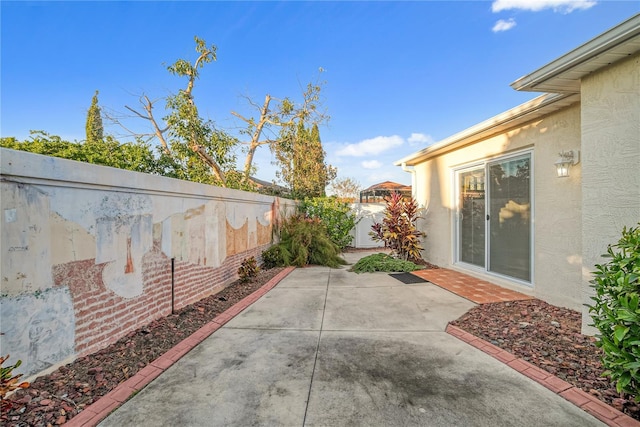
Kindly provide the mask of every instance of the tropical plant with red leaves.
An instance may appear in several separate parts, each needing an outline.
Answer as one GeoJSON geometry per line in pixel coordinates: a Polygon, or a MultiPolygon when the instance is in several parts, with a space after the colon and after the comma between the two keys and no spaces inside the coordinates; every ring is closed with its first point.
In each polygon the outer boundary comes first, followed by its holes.
{"type": "Polygon", "coordinates": [[[21,365],[21,360],[18,360],[14,365],[6,366],[2,366],[9,357],[9,355],[0,358],[0,402],[1,412],[3,417],[12,406],[9,400],[4,399],[8,393],[18,388],[26,388],[31,384],[27,382],[19,382],[20,377],[24,374],[13,375],[13,370],[21,365]]]}
{"type": "Polygon", "coordinates": [[[397,192],[392,192],[386,199],[386,206],[382,223],[376,223],[371,227],[372,231],[368,234],[376,241],[383,241],[386,247],[392,250],[397,257],[406,260],[417,261],[422,259],[420,251],[423,249],[420,244],[420,238],[427,237],[425,233],[417,229],[416,222],[419,217],[418,212],[418,205],[414,198],[407,199],[397,192]]]}

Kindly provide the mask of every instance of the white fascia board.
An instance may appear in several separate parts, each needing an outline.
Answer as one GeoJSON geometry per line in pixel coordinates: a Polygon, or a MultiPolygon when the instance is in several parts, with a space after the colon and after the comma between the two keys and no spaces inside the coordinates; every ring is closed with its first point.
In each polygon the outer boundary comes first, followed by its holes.
{"type": "Polygon", "coordinates": [[[573,94],[544,94],[518,106],[475,125],[399,160],[394,162],[395,167],[404,165],[411,166],[442,153],[473,142],[525,122],[529,121],[576,102],[580,99],[579,95],[573,94]]]}
{"type": "Polygon", "coordinates": [[[536,91],[536,87],[542,83],[566,71],[586,63],[596,57],[635,37],[640,35],[640,14],[636,14],[627,20],[582,45],[559,58],[535,71],[511,83],[511,87],[520,91],[536,91]]]}

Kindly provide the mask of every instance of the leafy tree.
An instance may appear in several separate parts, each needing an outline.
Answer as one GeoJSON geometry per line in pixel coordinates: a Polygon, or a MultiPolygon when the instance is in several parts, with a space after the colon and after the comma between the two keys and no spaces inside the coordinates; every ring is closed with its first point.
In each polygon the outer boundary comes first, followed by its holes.
{"type": "Polygon", "coordinates": [[[24,151],[51,156],[86,162],[87,159],[80,143],[62,140],[59,136],[51,135],[43,131],[32,131],[30,133],[30,139],[24,141],[20,141],[13,137],[3,138],[0,141],[1,146],[7,148],[24,151]]]}
{"type": "Polygon", "coordinates": [[[353,178],[347,177],[345,178],[337,178],[333,180],[330,186],[332,191],[337,198],[343,201],[348,202],[354,202],[358,200],[361,187],[360,183],[353,178]]]}
{"type": "Polygon", "coordinates": [[[320,219],[321,223],[325,226],[327,232],[331,240],[342,250],[352,243],[353,237],[350,232],[357,224],[356,216],[352,211],[348,204],[333,197],[318,197],[316,198],[306,198],[299,206],[300,211],[307,217],[320,219]]]}
{"type": "Polygon", "coordinates": [[[128,143],[121,144],[111,136],[106,136],[102,142],[94,143],[82,143],[63,140],[58,136],[49,134],[43,131],[31,131],[30,139],[23,141],[18,141],[15,137],[0,138],[0,146],[8,148],[56,157],[102,165],[141,172],[165,175],[164,171],[153,152],[152,148],[147,144],[142,142],[128,143]]]}
{"type": "Polygon", "coordinates": [[[276,156],[281,167],[286,168],[278,177],[285,182],[290,183],[290,174],[293,169],[291,165],[293,149],[292,145],[299,128],[322,124],[329,120],[329,116],[322,110],[322,104],[320,95],[324,82],[317,80],[308,84],[302,94],[302,100],[298,103],[288,97],[278,100],[267,94],[261,106],[247,98],[249,104],[259,112],[258,118],[246,117],[232,110],[233,115],[245,122],[246,127],[240,132],[249,137],[250,141],[246,142],[247,152],[244,168],[244,179],[247,180],[254,171],[253,160],[257,148],[263,145],[268,145],[276,156]],[[272,101],[278,102],[272,109],[272,101]]]}
{"type": "Polygon", "coordinates": [[[304,132],[304,137],[297,140],[297,144],[294,155],[293,188],[295,194],[304,195],[307,197],[324,197],[329,174],[325,161],[325,152],[321,143],[319,131],[317,124],[313,124],[310,132],[304,132]]]}
{"type": "Polygon", "coordinates": [[[291,126],[283,127],[280,140],[274,147],[276,157],[280,166],[280,170],[276,175],[288,184],[294,198],[317,197],[324,197],[326,184],[329,180],[335,177],[335,169],[325,164],[324,159],[325,154],[321,143],[317,124],[313,125],[310,132],[305,127],[301,119],[295,128],[291,126]]]}
{"type": "Polygon", "coordinates": [[[103,132],[104,132],[103,124],[101,114],[101,110],[98,104],[98,93],[97,89],[92,99],[91,105],[87,113],[86,128],[86,142],[91,144],[99,143],[104,140],[103,132]]]}
{"type": "MultiPolygon", "coordinates": [[[[156,117],[154,109],[159,99],[154,100],[143,94],[139,99],[143,111],[126,106],[135,116],[149,122],[151,129],[150,133],[143,134],[132,132],[137,138],[158,139],[162,152],[160,162],[168,175],[183,179],[227,187],[239,187],[238,174],[234,173],[236,158],[233,149],[238,144],[238,140],[224,131],[216,128],[211,120],[205,120],[199,114],[193,93],[196,82],[204,65],[216,60],[216,45],[208,46],[203,39],[195,37],[197,58],[193,62],[183,59],[179,59],[167,68],[170,73],[186,79],[185,87],[174,94],[166,97],[166,107],[168,114],[160,120],[156,117]]],[[[126,128],[120,119],[111,115],[110,119],[126,128]]]]}
{"type": "Polygon", "coordinates": [[[250,178],[255,171],[253,161],[256,150],[263,145],[268,145],[276,153],[292,141],[281,142],[281,135],[292,135],[299,123],[309,126],[327,121],[328,117],[321,109],[320,93],[323,82],[308,83],[302,95],[302,101],[298,103],[289,98],[277,99],[268,94],[260,105],[247,98],[251,106],[259,111],[257,116],[244,116],[234,111],[230,113],[245,122],[245,127],[240,130],[241,134],[247,137],[249,141],[242,141],[215,127],[212,121],[200,117],[193,93],[195,83],[204,65],[216,60],[216,46],[208,46],[204,40],[195,36],[197,58],[192,62],[180,58],[167,69],[170,73],[186,79],[185,88],[166,98],[152,99],[144,94],[139,97],[140,110],[125,106],[134,116],[148,122],[150,129],[147,133],[134,132],[125,125],[123,118],[109,113],[109,119],[123,128],[129,134],[146,141],[157,139],[162,150],[160,162],[166,173],[177,178],[242,189],[255,190],[255,185],[250,178]],[[234,150],[241,144],[246,144],[246,156],[242,172],[238,173],[235,167],[236,157],[234,150]],[[163,99],[166,101],[167,115],[159,120],[155,111],[157,102],[163,99]]]}

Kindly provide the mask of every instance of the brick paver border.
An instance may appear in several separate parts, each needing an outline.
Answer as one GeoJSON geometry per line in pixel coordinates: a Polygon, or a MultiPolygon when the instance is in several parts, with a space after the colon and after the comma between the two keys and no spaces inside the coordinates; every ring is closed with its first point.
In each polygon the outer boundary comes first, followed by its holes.
{"type": "Polygon", "coordinates": [[[426,280],[431,283],[456,294],[477,304],[533,299],[533,296],[514,291],[472,276],[456,271],[444,268],[439,268],[435,269],[426,269],[413,271],[411,273],[426,280]]]}
{"type": "Polygon", "coordinates": [[[600,420],[611,427],[623,427],[640,426],[640,422],[599,400],[593,396],[538,367],[498,347],[455,326],[448,324],[446,332],[508,365],[515,370],[537,382],[600,420]]]}
{"type": "Polygon", "coordinates": [[[288,267],[275,276],[264,285],[222,313],[171,349],[153,361],[144,368],[79,413],[65,424],[70,427],[95,426],[112,412],[156,378],[186,354],[229,321],[264,295],[296,268],[288,267]]]}

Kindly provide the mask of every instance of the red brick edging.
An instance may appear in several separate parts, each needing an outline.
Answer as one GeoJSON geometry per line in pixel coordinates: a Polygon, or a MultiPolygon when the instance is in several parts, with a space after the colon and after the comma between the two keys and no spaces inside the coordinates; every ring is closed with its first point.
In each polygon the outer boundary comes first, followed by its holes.
{"type": "Polygon", "coordinates": [[[584,410],[609,426],[614,427],[623,427],[640,426],[640,422],[599,400],[593,396],[538,367],[500,348],[453,325],[447,325],[446,332],[471,345],[506,364],[520,373],[530,378],[584,410]]]}
{"type": "Polygon", "coordinates": [[[113,411],[142,389],[196,346],[242,311],[255,302],[270,290],[296,268],[288,267],[275,276],[264,285],[222,313],[171,349],[153,361],[147,366],[79,413],[65,424],[71,427],[90,426],[95,426],[113,411]]]}

